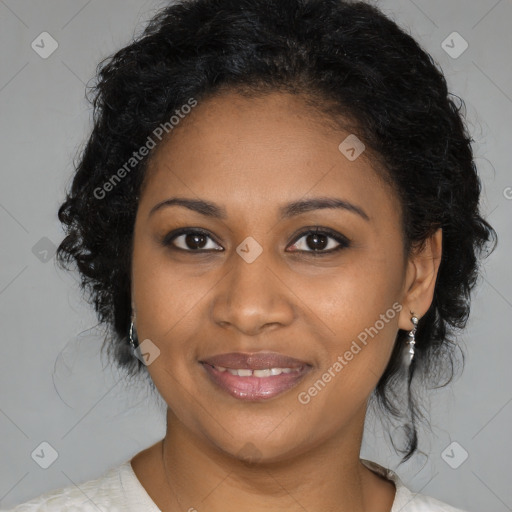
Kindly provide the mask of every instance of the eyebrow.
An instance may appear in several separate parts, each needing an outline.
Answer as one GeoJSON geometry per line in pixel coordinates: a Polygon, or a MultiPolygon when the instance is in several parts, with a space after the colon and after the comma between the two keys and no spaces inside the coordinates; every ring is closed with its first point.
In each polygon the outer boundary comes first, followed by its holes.
{"type": "MultiPolygon", "coordinates": [[[[319,197],[303,200],[294,201],[280,207],[279,212],[282,218],[288,218],[318,209],[343,209],[358,215],[368,222],[370,219],[366,212],[360,207],[349,202],[338,198],[324,197],[319,197]]],[[[205,216],[225,220],[227,219],[227,214],[225,208],[208,201],[197,199],[192,199],[181,197],[173,197],[157,203],[150,211],[148,216],[152,215],[157,211],[165,207],[176,206],[181,206],[205,216]]]]}

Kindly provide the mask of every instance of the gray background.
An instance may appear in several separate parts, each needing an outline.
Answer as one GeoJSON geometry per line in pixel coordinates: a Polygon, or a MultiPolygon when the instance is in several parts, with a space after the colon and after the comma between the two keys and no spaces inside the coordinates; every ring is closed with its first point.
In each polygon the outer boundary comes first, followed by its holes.
{"type": "MultiPolygon", "coordinates": [[[[101,339],[92,310],[82,301],[75,276],[56,269],[52,252],[63,236],[56,213],[70,179],[73,158],[82,145],[90,126],[90,111],[84,97],[85,84],[93,77],[96,64],[139,32],[161,2],[132,0],[47,1],[0,0],[0,132],[1,156],[0,215],[0,315],[2,355],[0,359],[0,506],[4,509],[54,488],[75,484],[96,477],[164,436],[163,402],[149,400],[145,393],[126,386],[117,372],[108,368],[106,359],[100,357],[101,339]],[[30,45],[45,30],[58,42],[57,50],[44,60],[30,45]],[[58,459],[46,470],[34,461],[43,441],[48,443],[57,451],[58,459]]],[[[511,244],[512,180],[510,149],[512,106],[511,56],[512,50],[512,1],[382,0],[376,4],[420,41],[444,70],[452,92],[464,98],[476,156],[483,182],[482,211],[501,237],[498,248],[488,260],[473,302],[471,318],[461,342],[469,358],[462,376],[451,387],[432,393],[432,434],[427,433],[419,440],[428,457],[418,456],[397,471],[411,489],[428,494],[471,512],[512,510],[512,489],[510,481],[512,398],[510,362],[510,321],[512,302],[511,244]],[[463,54],[453,59],[441,44],[455,30],[470,44],[463,54]],[[454,470],[446,461],[461,463],[465,449],[468,458],[454,470]],[[453,450],[444,451],[453,441],[458,443],[453,450]]],[[[398,458],[385,448],[383,435],[370,421],[362,455],[395,469],[398,458]]],[[[448,43],[458,50],[460,42],[448,43]]]]}

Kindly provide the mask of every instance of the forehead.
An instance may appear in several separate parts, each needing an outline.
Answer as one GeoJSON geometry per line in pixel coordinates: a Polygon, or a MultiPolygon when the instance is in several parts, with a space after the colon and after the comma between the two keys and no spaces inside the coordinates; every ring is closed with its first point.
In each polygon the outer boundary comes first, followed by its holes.
{"type": "Polygon", "coordinates": [[[354,153],[346,152],[347,144],[359,152],[364,146],[357,146],[356,135],[335,126],[318,110],[308,105],[299,97],[284,93],[271,93],[261,97],[247,98],[232,92],[213,97],[197,105],[164,140],[149,163],[144,192],[154,202],[176,194],[212,199],[225,205],[229,213],[242,208],[275,209],[280,204],[309,196],[338,196],[366,206],[366,210],[396,212],[396,196],[379,176],[369,152],[364,149],[359,157],[352,159],[354,153]]]}

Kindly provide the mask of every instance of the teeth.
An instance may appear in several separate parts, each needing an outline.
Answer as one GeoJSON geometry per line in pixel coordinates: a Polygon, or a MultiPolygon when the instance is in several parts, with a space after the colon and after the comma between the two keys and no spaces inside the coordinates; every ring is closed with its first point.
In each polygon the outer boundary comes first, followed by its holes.
{"type": "Polygon", "coordinates": [[[232,369],[230,368],[226,370],[233,375],[243,376],[243,377],[252,375],[252,371],[249,369],[242,369],[236,370],[238,369],[232,369]]]}
{"type": "MultiPolygon", "coordinates": [[[[254,377],[267,377],[271,376],[272,372],[272,369],[263,369],[259,370],[253,370],[252,372],[254,377]]],[[[276,370],[281,370],[280,368],[276,368],[276,370]]]]}
{"type": "Polygon", "coordinates": [[[218,371],[223,372],[228,371],[230,374],[242,377],[247,377],[251,376],[258,377],[266,377],[279,375],[283,373],[287,374],[293,372],[298,372],[303,368],[273,368],[256,370],[246,369],[235,369],[216,366],[215,367],[218,371]]]}

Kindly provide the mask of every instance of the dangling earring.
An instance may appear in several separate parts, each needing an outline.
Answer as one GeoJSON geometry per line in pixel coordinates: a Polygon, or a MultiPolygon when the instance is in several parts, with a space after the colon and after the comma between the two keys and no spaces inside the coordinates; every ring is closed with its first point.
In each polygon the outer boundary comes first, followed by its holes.
{"type": "Polygon", "coordinates": [[[130,325],[129,332],[129,341],[133,351],[136,351],[137,348],[135,343],[133,335],[134,325],[133,321],[135,318],[134,316],[133,318],[130,325]]]}
{"type": "Polygon", "coordinates": [[[411,311],[412,316],[411,321],[413,324],[413,328],[408,335],[409,339],[405,344],[409,346],[404,355],[404,358],[406,366],[410,365],[414,357],[415,349],[414,351],[415,340],[415,336],[417,328],[418,322],[418,318],[411,311]]]}

